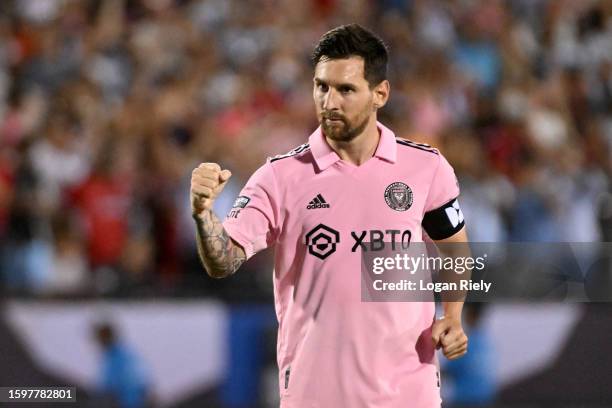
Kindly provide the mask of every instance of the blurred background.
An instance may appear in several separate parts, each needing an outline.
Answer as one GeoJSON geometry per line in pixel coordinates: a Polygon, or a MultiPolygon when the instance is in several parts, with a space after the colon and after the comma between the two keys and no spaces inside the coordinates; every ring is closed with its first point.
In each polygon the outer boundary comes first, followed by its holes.
{"type": "MultiPolygon", "coordinates": [[[[278,407],[275,356],[276,330],[271,281],[271,252],[260,253],[231,278],[219,281],[207,278],[198,263],[188,197],[190,171],[202,161],[217,161],[235,174],[215,206],[223,217],[251,173],[269,157],[299,146],[317,126],[311,94],[312,70],[307,59],[321,34],[338,25],[356,21],[376,31],[390,47],[391,98],[379,118],[399,136],[437,146],[454,166],[462,188],[461,200],[471,240],[483,242],[612,242],[612,1],[585,0],[302,0],[3,0],[0,11],[0,386],[77,385],[79,407],[278,407]]],[[[607,350],[612,342],[612,308],[602,304],[480,304],[466,307],[465,321],[472,345],[467,358],[443,366],[444,406],[551,407],[612,407],[612,361],[607,350]]]]}

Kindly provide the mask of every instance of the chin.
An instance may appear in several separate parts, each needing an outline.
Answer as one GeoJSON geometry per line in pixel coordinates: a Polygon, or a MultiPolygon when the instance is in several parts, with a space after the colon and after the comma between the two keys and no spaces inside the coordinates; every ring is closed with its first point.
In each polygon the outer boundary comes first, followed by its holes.
{"type": "Polygon", "coordinates": [[[335,129],[331,129],[323,127],[323,131],[324,135],[331,139],[335,141],[342,142],[347,142],[353,139],[352,135],[351,135],[343,129],[341,130],[335,129]]]}

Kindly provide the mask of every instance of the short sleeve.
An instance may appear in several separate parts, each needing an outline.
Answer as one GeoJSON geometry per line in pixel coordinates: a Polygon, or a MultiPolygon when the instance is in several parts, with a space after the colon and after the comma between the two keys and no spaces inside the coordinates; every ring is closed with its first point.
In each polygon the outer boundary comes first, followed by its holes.
{"type": "Polygon", "coordinates": [[[257,170],[251,177],[236,199],[223,224],[224,228],[232,239],[242,246],[248,259],[258,252],[273,245],[276,239],[279,214],[279,206],[276,182],[271,164],[268,162],[257,170]]]}
{"type": "Polygon", "coordinates": [[[465,224],[463,215],[459,206],[458,198],[460,191],[457,179],[453,169],[446,159],[441,155],[439,155],[438,165],[433,176],[425,206],[425,211],[422,223],[423,228],[430,237],[435,240],[440,240],[450,237],[463,228],[465,224]]]}

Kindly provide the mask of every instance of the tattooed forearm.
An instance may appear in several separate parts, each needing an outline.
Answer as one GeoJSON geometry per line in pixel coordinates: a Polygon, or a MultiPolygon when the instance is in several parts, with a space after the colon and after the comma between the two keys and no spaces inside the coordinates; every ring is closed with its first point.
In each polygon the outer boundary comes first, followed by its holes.
{"type": "Polygon", "coordinates": [[[234,273],[242,264],[247,259],[244,250],[240,246],[233,242],[225,230],[220,220],[215,216],[211,210],[203,212],[200,216],[194,216],[196,223],[196,228],[197,246],[200,259],[207,272],[211,277],[218,278],[226,277],[234,273]]]}

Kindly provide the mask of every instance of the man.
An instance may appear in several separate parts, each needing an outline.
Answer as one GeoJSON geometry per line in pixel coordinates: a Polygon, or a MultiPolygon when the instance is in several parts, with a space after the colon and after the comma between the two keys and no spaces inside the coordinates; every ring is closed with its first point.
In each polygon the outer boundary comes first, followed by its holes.
{"type": "Polygon", "coordinates": [[[282,408],[375,407],[440,407],[439,379],[434,348],[441,347],[448,359],[458,358],[467,351],[467,339],[461,327],[461,302],[444,303],[444,317],[434,322],[435,311],[433,302],[360,302],[361,248],[357,238],[383,231],[396,231],[392,240],[422,241],[424,228],[431,238],[438,241],[467,242],[462,216],[449,221],[448,213],[461,214],[456,201],[459,191],[452,168],[436,149],[395,138],[391,131],[377,121],[377,112],[388,100],[390,89],[386,76],[387,52],[383,41],[363,28],[355,24],[336,28],[325,34],[313,52],[314,78],[313,95],[320,127],[310,136],[309,142],[284,155],[274,157],[253,174],[223,224],[211,211],[213,202],[232,174],[215,163],[202,163],[192,174],[191,199],[200,257],[209,275],[218,279],[233,274],[245,260],[264,248],[275,246],[274,292],[279,328],[277,352],[282,408]]]}
{"type": "Polygon", "coordinates": [[[119,339],[113,325],[105,322],[95,325],[94,330],[95,339],[102,349],[102,363],[99,381],[99,391],[101,396],[108,397],[115,403],[111,405],[123,408],[139,408],[151,406],[151,385],[149,377],[145,370],[143,362],[138,355],[131,350],[119,339]]]}

